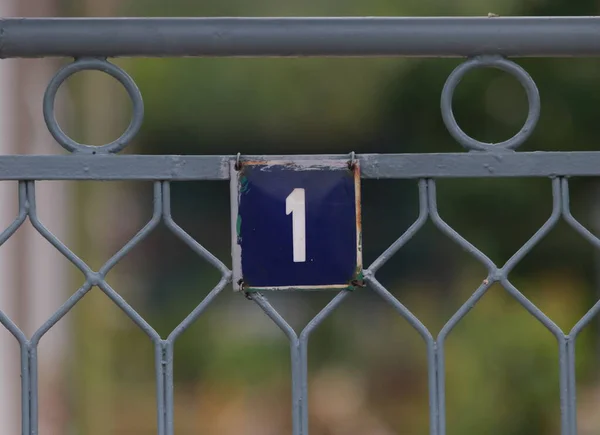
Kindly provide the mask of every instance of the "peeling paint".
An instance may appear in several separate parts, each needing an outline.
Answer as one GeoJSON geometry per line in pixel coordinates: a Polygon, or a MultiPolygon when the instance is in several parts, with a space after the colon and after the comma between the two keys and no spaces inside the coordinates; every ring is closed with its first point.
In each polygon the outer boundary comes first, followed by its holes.
{"type": "Polygon", "coordinates": [[[305,160],[293,161],[273,160],[263,160],[245,161],[244,166],[257,166],[262,171],[269,171],[273,168],[278,167],[284,167],[291,170],[303,171],[320,170],[331,168],[340,168],[346,166],[347,162],[342,160],[336,161],[329,161],[324,163],[322,159],[310,159],[305,160]]]}
{"type": "Polygon", "coordinates": [[[358,288],[362,288],[366,286],[366,285],[364,281],[364,276],[362,268],[362,266],[358,266],[353,277],[346,287],[346,290],[350,291],[354,291],[358,288]]]}
{"type": "Polygon", "coordinates": [[[236,227],[237,241],[239,245],[241,242],[241,231],[242,219],[240,215],[238,213],[236,224],[236,227]]]}
{"type": "Polygon", "coordinates": [[[249,183],[247,177],[243,175],[240,175],[239,180],[239,186],[240,184],[239,190],[241,194],[245,193],[249,191],[249,183]]]}

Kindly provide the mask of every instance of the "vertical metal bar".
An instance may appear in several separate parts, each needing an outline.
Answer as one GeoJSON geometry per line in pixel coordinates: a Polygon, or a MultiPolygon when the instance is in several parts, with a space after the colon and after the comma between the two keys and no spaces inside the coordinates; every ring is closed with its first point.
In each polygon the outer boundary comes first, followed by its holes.
{"type": "Polygon", "coordinates": [[[429,215],[433,224],[443,233],[482,264],[488,270],[488,277],[471,296],[456,312],[444,326],[440,332],[434,346],[436,354],[436,366],[437,382],[439,435],[445,435],[446,431],[445,386],[445,365],[444,346],[446,337],[456,325],[475,305],[487,291],[491,285],[498,272],[497,266],[482,252],[464,238],[442,219],[438,212],[435,180],[429,179],[427,182],[427,189],[429,208],[429,215]]]}
{"type": "Polygon", "coordinates": [[[157,419],[157,427],[158,435],[165,435],[165,390],[164,385],[165,385],[163,357],[163,348],[162,341],[158,339],[154,341],[155,367],[156,389],[157,419]]]}
{"type": "Polygon", "coordinates": [[[292,415],[293,435],[307,435],[304,429],[302,402],[302,394],[305,387],[305,380],[303,374],[303,366],[302,361],[303,357],[299,340],[295,339],[290,342],[291,358],[292,390],[292,415]]]}
{"type": "Polygon", "coordinates": [[[21,356],[21,391],[22,435],[30,435],[31,420],[30,407],[31,384],[30,367],[29,342],[20,342],[21,356]]]}
{"type": "Polygon", "coordinates": [[[444,344],[436,341],[434,344],[436,368],[436,376],[438,411],[438,435],[445,435],[446,431],[445,394],[445,367],[444,344]]]}
{"type": "Polygon", "coordinates": [[[440,416],[439,409],[438,383],[437,352],[437,344],[432,340],[427,340],[428,384],[429,406],[429,415],[430,435],[438,435],[440,432],[440,424],[439,420],[440,416]]]}
{"type": "Polygon", "coordinates": [[[32,434],[38,434],[38,403],[39,399],[38,388],[38,376],[37,351],[40,340],[59,320],[63,318],[70,309],[92,288],[92,284],[87,279],[83,286],[76,291],[53,315],[38,328],[32,336],[27,345],[29,350],[29,365],[30,383],[29,387],[30,391],[29,405],[29,409],[31,420],[30,430],[32,434]]]}
{"type": "Polygon", "coordinates": [[[161,340],[162,346],[162,357],[164,410],[163,428],[165,435],[173,435],[174,431],[174,374],[173,370],[174,344],[177,339],[204,311],[216,298],[223,289],[231,280],[232,273],[223,263],[180,227],[173,219],[171,210],[170,182],[161,182],[159,186],[162,200],[159,206],[155,201],[155,208],[160,208],[162,218],[166,226],[174,235],[185,243],[197,254],[221,272],[221,278],[219,282],[203,300],[170,333],[166,340],[161,340]]]}
{"type": "Polygon", "coordinates": [[[437,371],[437,346],[431,334],[418,318],[414,315],[376,280],[375,273],[381,267],[424,226],[429,216],[428,183],[427,179],[420,179],[418,183],[419,191],[419,214],[417,220],[382,254],[365,271],[365,279],[373,290],[377,293],[401,315],[422,337],[426,343],[427,348],[429,417],[430,435],[438,435],[439,427],[439,405],[437,371]]]}
{"type": "Polygon", "coordinates": [[[266,298],[260,293],[253,293],[252,299],[263,311],[285,334],[290,342],[291,362],[292,384],[292,417],[293,435],[305,435],[303,431],[303,426],[301,421],[302,415],[301,407],[302,401],[302,371],[301,364],[302,358],[298,336],[294,330],[277,311],[273,308],[266,298]]]}
{"type": "Polygon", "coordinates": [[[308,435],[309,429],[308,380],[308,344],[310,336],[315,329],[352,293],[344,290],[337,294],[304,328],[300,335],[299,341],[300,363],[301,364],[300,371],[300,418],[302,430],[302,435],[308,435]]]}
{"type": "Polygon", "coordinates": [[[440,332],[437,339],[434,344],[437,380],[438,408],[439,415],[438,419],[439,423],[439,434],[444,435],[446,431],[445,394],[445,360],[444,351],[445,341],[448,335],[458,323],[477,303],[489,289],[494,281],[489,276],[484,282],[457,311],[453,315],[443,327],[440,332]]]}
{"type": "MultiPolygon", "coordinates": [[[[576,369],[575,365],[576,357],[576,339],[581,330],[592,322],[600,310],[600,300],[574,325],[569,334],[565,338],[567,342],[567,376],[568,392],[569,414],[569,429],[573,435],[577,434],[577,414],[576,369]]],[[[568,182],[568,178],[561,178],[562,207],[562,215],[565,221],[578,233],[595,248],[597,253],[600,249],[600,239],[592,233],[578,221],[572,214],[570,208],[570,195],[568,182]]]]}
{"type": "Polygon", "coordinates": [[[375,277],[367,272],[365,279],[373,290],[381,296],[383,300],[393,307],[397,313],[401,315],[421,336],[426,341],[428,352],[428,366],[430,417],[430,435],[439,435],[439,404],[437,375],[436,344],[430,332],[422,322],[396,298],[379,283],[375,277]]]}
{"type": "Polygon", "coordinates": [[[303,431],[303,435],[308,435],[309,431],[309,412],[308,389],[308,336],[301,336],[299,343],[300,358],[301,366],[300,370],[301,374],[300,397],[300,418],[303,431]]]}
{"type": "Polygon", "coordinates": [[[165,395],[165,431],[166,435],[174,435],[174,384],[173,361],[173,343],[168,341],[163,341],[163,359],[164,375],[165,379],[164,383],[165,395]]]}
{"type": "MultiPolygon", "coordinates": [[[[31,383],[30,374],[29,350],[30,342],[22,331],[0,310],[0,324],[5,326],[10,333],[17,339],[20,347],[21,396],[21,429],[22,435],[29,435],[30,429],[30,387],[31,383]]],[[[8,228],[0,234],[0,247],[21,227],[28,215],[29,204],[27,200],[27,187],[25,182],[19,180],[18,187],[19,215],[8,228]]]]}
{"type": "Polygon", "coordinates": [[[576,384],[575,350],[576,339],[576,335],[566,337],[567,353],[567,365],[568,387],[568,400],[570,423],[570,435],[577,435],[577,407],[576,384]]]}
{"type": "Polygon", "coordinates": [[[29,387],[30,389],[30,402],[29,406],[30,424],[30,435],[37,435],[39,430],[38,423],[38,378],[37,349],[37,345],[28,344],[30,383],[29,387]]]}
{"type": "Polygon", "coordinates": [[[567,355],[568,339],[564,334],[562,337],[558,336],[559,354],[559,377],[560,399],[561,431],[561,435],[569,435],[570,429],[570,415],[571,417],[570,407],[571,399],[570,401],[569,374],[569,368],[567,355]]]}

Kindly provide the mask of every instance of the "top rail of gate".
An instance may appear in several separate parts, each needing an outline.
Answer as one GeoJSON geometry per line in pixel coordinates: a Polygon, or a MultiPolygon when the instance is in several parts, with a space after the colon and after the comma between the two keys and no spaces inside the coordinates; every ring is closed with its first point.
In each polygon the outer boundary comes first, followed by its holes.
{"type": "MultiPolygon", "coordinates": [[[[527,177],[600,176],[600,151],[578,152],[523,152],[512,154],[533,133],[540,114],[540,96],[534,79],[509,57],[585,57],[600,56],[600,17],[354,17],[231,18],[0,18],[0,58],[73,57],[75,61],[62,67],[51,80],[45,92],[42,109],[47,127],[58,144],[73,155],[67,156],[27,155],[0,156],[0,180],[82,179],[105,180],[129,179],[150,180],[216,180],[229,178],[228,163],[236,156],[116,156],[135,136],[143,123],[144,107],[142,96],[135,82],[124,70],[106,59],[115,57],[272,57],[347,56],[459,57],[468,58],[450,74],[442,90],[440,103],[441,115],[450,135],[466,150],[483,152],[429,154],[355,155],[361,163],[362,178],[527,177]],[[99,70],[112,76],[124,86],[133,104],[132,122],[120,137],[108,144],[94,146],[77,143],[60,128],[55,115],[54,102],[59,87],[71,75],[84,70],[99,70]],[[519,132],[502,143],[485,143],[468,136],[458,125],[452,110],[453,93],[463,76],[473,68],[497,68],[515,77],[524,88],[528,101],[527,119],[519,132]]],[[[288,160],[299,160],[302,156],[287,156],[288,160]]],[[[338,155],[333,158],[347,159],[349,155],[338,155]]]]}
{"type": "Polygon", "coordinates": [[[483,54],[516,57],[540,56],[545,57],[600,56],[600,17],[487,17],[402,17],[222,18],[10,18],[0,19],[0,58],[65,57],[118,57],[249,56],[253,57],[320,56],[408,56],[431,57],[469,57],[483,54]]]}

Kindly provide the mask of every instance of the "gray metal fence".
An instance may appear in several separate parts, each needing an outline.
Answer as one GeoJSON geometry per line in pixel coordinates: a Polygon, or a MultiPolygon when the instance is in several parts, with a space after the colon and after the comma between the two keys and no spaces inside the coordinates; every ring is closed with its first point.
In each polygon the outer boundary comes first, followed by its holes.
{"type": "MultiPolygon", "coordinates": [[[[435,154],[385,154],[321,156],[330,159],[359,159],[363,179],[418,179],[420,207],[418,219],[364,273],[367,289],[378,294],[421,335],[427,346],[429,385],[430,434],[441,435],[446,433],[444,344],[448,334],[495,282],[499,284],[558,339],[558,352],[562,435],[576,435],[575,339],[600,309],[600,301],[566,333],[511,284],[510,273],[520,261],[562,218],[593,246],[600,248],[600,240],[579,223],[570,212],[568,176],[600,176],[600,152],[514,152],[532,133],[540,113],[540,98],[534,80],[508,56],[595,56],[600,54],[600,18],[342,18],[234,19],[0,19],[0,58],[60,56],[74,57],[74,62],[62,68],[49,83],[42,106],[47,127],[58,143],[72,154],[59,156],[0,156],[0,180],[19,180],[19,214],[0,237],[2,245],[27,221],[85,275],[85,283],[29,338],[0,310],[0,322],[19,341],[21,352],[22,396],[22,434],[38,434],[38,394],[37,351],[40,340],[92,287],[98,287],[153,341],[155,350],[158,434],[173,435],[173,348],[178,338],[203,312],[231,280],[231,270],[183,230],[171,217],[170,182],[189,180],[229,180],[229,165],[237,156],[115,155],[130,142],[142,124],[144,107],[137,85],[123,70],[108,61],[106,57],[129,56],[397,56],[464,57],[469,58],[451,73],[441,95],[441,114],[450,134],[470,152],[435,154]],[[154,213],[148,224],[98,271],[94,271],[46,228],[36,214],[36,180],[142,180],[154,182],[154,213]],[[438,212],[436,202],[436,178],[545,177],[552,186],[553,208],[548,220],[504,265],[497,265],[445,222],[438,212]],[[219,283],[197,307],[164,339],[104,280],[108,272],[161,222],[222,274],[219,283]],[[479,287],[435,336],[375,278],[377,272],[428,220],[482,264],[489,271],[479,287]],[[108,73],[123,84],[133,103],[133,119],[124,134],[114,142],[97,147],[76,143],[62,131],[54,116],[54,96],[64,80],[75,72],[92,69],[108,73]],[[462,132],[452,113],[452,94],[466,71],[483,67],[495,67],[515,76],[525,89],[529,103],[527,121],[515,136],[498,144],[481,143],[462,132]]],[[[286,335],[291,345],[293,435],[308,435],[307,376],[307,346],[311,334],[352,292],[342,290],[298,335],[261,293],[247,294],[286,335]]],[[[245,159],[259,160],[278,156],[239,156],[242,165],[245,159]]],[[[309,156],[285,156],[289,160],[303,160],[309,156]]]]}

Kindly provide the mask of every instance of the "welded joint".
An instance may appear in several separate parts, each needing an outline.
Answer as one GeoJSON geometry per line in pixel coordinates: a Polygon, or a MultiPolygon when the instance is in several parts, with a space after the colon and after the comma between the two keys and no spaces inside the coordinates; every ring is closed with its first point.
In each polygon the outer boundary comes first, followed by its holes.
{"type": "Polygon", "coordinates": [[[103,274],[99,272],[95,272],[90,270],[85,274],[87,282],[92,286],[99,286],[100,283],[104,281],[105,277],[104,274],[103,274]]]}

